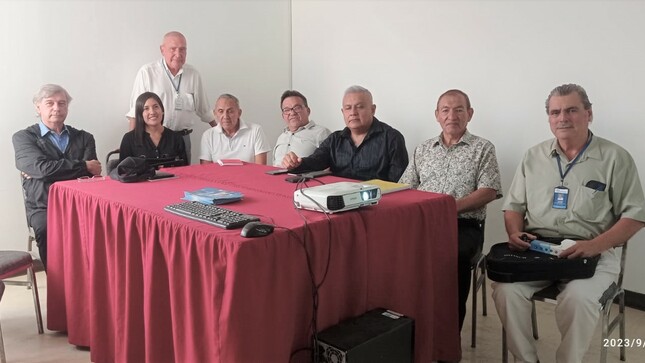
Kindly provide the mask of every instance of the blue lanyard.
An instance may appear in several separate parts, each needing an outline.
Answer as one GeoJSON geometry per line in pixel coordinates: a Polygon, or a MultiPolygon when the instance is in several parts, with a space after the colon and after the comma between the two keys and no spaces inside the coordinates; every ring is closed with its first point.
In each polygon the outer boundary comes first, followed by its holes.
{"type": "Polygon", "coordinates": [[[572,162],[568,165],[564,173],[563,173],[561,165],[561,161],[559,153],[556,153],[556,155],[559,171],[561,178],[561,184],[563,184],[564,180],[564,179],[569,172],[577,161],[587,148],[591,142],[592,140],[593,135],[590,131],[590,134],[588,140],[582,149],[576,156],[572,162]]]}
{"type": "Polygon", "coordinates": [[[182,72],[179,77],[179,81],[176,87],[172,77],[171,76],[171,75],[167,68],[164,67],[164,71],[165,70],[168,77],[171,82],[171,83],[177,94],[179,94],[179,90],[183,74],[182,72]]]}

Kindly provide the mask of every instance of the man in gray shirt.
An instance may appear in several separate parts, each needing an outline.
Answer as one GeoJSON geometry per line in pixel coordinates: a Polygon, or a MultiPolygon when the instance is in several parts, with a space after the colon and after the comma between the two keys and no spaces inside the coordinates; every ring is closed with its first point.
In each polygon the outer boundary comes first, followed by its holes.
{"type": "Polygon", "coordinates": [[[310,155],[329,135],[330,131],[326,128],[317,124],[309,118],[311,110],[308,105],[306,97],[299,92],[294,90],[286,90],[281,97],[281,108],[282,116],[287,126],[280,135],[277,140],[273,153],[273,166],[281,166],[284,157],[288,152],[293,152],[300,157],[305,157],[310,155]]]}

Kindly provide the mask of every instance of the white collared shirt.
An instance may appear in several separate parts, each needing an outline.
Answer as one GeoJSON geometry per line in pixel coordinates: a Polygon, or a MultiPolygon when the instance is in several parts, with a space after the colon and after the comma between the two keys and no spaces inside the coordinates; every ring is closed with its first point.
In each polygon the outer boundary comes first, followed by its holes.
{"type": "Polygon", "coordinates": [[[240,160],[253,163],[256,155],[268,152],[270,149],[264,133],[261,126],[253,123],[247,123],[240,119],[239,123],[240,128],[232,137],[228,137],[224,132],[220,123],[215,127],[207,129],[202,136],[200,154],[200,160],[213,161],[220,159],[240,159],[240,160]]]}
{"type": "Polygon", "coordinates": [[[129,112],[125,116],[135,119],[135,107],[136,99],[143,93],[148,91],[157,94],[163,102],[164,110],[164,126],[176,130],[191,129],[196,119],[208,123],[214,119],[200,75],[193,67],[187,64],[173,77],[163,59],[147,64],[141,67],[136,76],[131,95],[129,112]],[[182,98],[182,110],[175,110],[175,100],[178,96],[182,98]],[[174,87],[179,83],[179,95],[174,87]],[[172,83],[169,75],[173,78],[172,83]]]}

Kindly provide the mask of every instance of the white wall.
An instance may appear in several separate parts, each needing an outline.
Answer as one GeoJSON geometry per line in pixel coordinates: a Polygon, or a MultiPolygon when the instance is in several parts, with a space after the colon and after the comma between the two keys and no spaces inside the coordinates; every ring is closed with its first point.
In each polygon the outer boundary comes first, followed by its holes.
{"type": "MultiPolygon", "coordinates": [[[[258,1],[44,1],[0,1],[0,33],[2,49],[0,59],[0,113],[3,123],[0,133],[0,163],[5,171],[0,176],[2,249],[22,249],[26,244],[26,225],[21,192],[11,139],[13,133],[37,122],[31,98],[43,83],[57,83],[66,88],[74,98],[69,109],[68,124],[91,132],[96,138],[98,155],[102,162],[109,151],[119,146],[123,134],[127,131],[126,112],[135,75],[140,66],[160,58],[159,45],[164,34],[172,29],[183,32],[188,41],[187,63],[194,65],[201,73],[211,104],[218,95],[225,92],[235,94],[240,100],[244,119],[262,124],[273,143],[280,131],[274,125],[283,122],[279,110],[279,96],[290,85],[290,4],[288,0],[258,1]]],[[[199,140],[207,125],[200,122],[192,136],[194,161],[198,156],[199,140]]]]}
{"type": "MultiPolygon", "coordinates": [[[[468,129],[496,144],[504,191],[508,189],[519,160],[528,147],[551,136],[544,108],[545,99],[551,89],[563,83],[578,83],[585,87],[594,105],[595,119],[591,128],[598,135],[619,143],[631,152],[643,177],[645,172],[645,149],[642,120],[637,108],[643,97],[641,85],[645,84],[645,48],[641,46],[645,27],[641,17],[645,12],[645,3],[611,1],[333,1],[294,0],[292,5],[293,21],[293,86],[308,97],[314,120],[333,129],[344,127],[340,107],[344,89],[353,84],[363,85],[372,91],[377,107],[377,117],[399,129],[405,135],[409,153],[420,143],[441,132],[433,114],[437,97],[448,88],[459,88],[469,94],[476,112],[468,129]]],[[[645,256],[644,231],[631,240],[626,287],[634,291],[645,292],[645,265],[639,263],[645,256]]],[[[496,201],[488,207],[487,245],[506,240],[501,210],[501,201],[496,201]]]]}

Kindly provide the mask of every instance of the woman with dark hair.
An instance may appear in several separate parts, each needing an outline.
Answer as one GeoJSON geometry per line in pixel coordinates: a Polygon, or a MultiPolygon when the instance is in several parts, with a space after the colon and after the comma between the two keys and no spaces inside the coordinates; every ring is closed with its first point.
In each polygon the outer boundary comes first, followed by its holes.
{"type": "Polygon", "coordinates": [[[144,157],[148,159],[159,159],[157,164],[170,163],[174,166],[179,165],[189,165],[186,152],[183,137],[170,129],[163,126],[164,116],[164,107],[162,102],[157,94],[150,92],[145,92],[138,97],[135,104],[135,125],[134,129],[124,135],[121,143],[119,156],[121,161],[130,156],[140,157],[144,157]]]}

